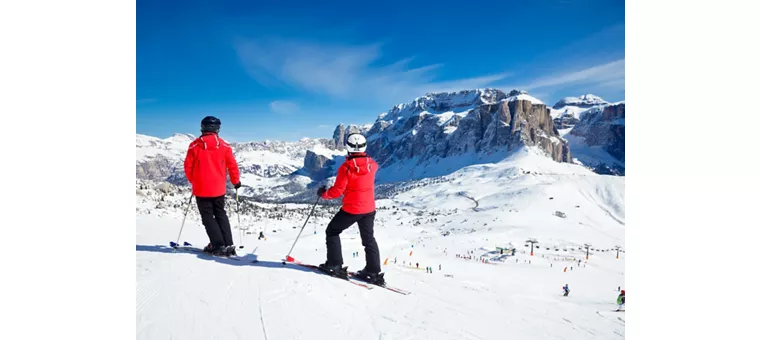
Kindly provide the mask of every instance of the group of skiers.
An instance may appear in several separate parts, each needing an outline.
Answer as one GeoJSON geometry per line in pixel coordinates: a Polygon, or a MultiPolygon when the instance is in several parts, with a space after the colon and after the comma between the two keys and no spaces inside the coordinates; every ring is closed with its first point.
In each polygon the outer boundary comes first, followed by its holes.
{"type": "MultiPolygon", "coordinates": [[[[348,279],[347,267],[343,266],[340,237],[342,231],[357,222],[365,252],[366,267],[356,273],[357,277],[371,283],[384,284],[384,276],[381,272],[379,250],[374,235],[375,201],[374,189],[375,175],[379,167],[377,163],[365,153],[367,146],[366,138],[358,133],[351,133],[346,137],[345,146],[348,154],[344,162],[338,170],[335,184],[328,189],[324,185],[318,189],[317,194],[321,199],[333,199],[343,196],[342,207],[329,223],[326,230],[327,261],[319,266],[320,270],[330,275],[348,279]]],[[[218,136],[221,126],[221,120],[212,116],[202,118],[200,127],[201,135],[189,145],[184,163],[185,175],[192,187],[192,193],[195,197],[203,224],[210,241],[203,251],[214,255],[231,256],[237,255],[232,237],[230,222],[225,210],[225,200],[227,173],[235,190],[241,187],[239,168],[230,145],[218,136]]],[[[264,237],[261,231],[259,239],[264,237]]]]}

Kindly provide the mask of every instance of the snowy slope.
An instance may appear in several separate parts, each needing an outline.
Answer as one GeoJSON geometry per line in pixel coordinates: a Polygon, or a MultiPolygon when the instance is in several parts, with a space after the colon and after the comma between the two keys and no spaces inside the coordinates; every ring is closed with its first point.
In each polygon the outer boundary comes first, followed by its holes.
{"type": "MultiPolygon", "coordinates": [[[[625,246],[624,177],[598,175],[577,165],[554,162],[528,147],[497,163],[466,166],[440,180],[379,201],[375,232],[388,281],[392,285],[412,291],[408,297],[377,288],[370,291],[281,262],[298,233],[311,206],[255,204],[255,209],[244,210],[240,224],[248,229],[241,243],[238,229],[233,229],[233,238],[244,247],[246,261],[240,262],[172,251],[163,246],[176,239],[183,213],[181,202],[188,197],[187,187],[161,193],[152,188],[138,188],[136,224],[137,338],[218,339],[494,339],[506,337],[520,339],[606,339],[625,338],[625,313],[614,313],[618,285],[624,289],[625,252],[616,260],[613,246],[625,246]],[[516,257],[496,253],[495,247],[511,243],[517,247],[516,257]],[[532,258],[526,251],[525,239],[536,238],[539,243],[532,258]],[[591,257],[586,264],[582,243],[592,243],[591,257]],[[562,285],[570,284],[570,297],[561,297],[562,285]],[[264,229],[268,240],[256,240],[256,231],[264,229]],[[415,265],[433,267],[432,275],[415,265]],[[474,257],[468,260],[457,257],[457,253],[474,257]],[[557,210],[565,213],[565,218],[554,215],[557,210]]],[[[296,258],[313,265],[325,261],[324,229],[338,207],[319,206],[291,254],[296,258]]],[[[361,269],[364,259],[357,228],[353,226],[342,233],[344,263],[351,269],[361,269]],[[362,256],[355,258],[350,254],[358,250],[362,256]]],[[[208,240],[193,207],[184,228],[182,239],[203,246],[208,240]]],[[[234,207],[228,211],[234,228],[238,225],[234,207]]]]}

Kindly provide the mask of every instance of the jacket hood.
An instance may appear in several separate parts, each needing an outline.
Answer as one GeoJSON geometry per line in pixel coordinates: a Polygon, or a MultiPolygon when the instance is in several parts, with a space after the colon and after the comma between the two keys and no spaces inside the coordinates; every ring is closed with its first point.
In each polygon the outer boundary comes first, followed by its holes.
{"type": "Polygon", "coordinates": [[[377,164],[369,157],[364,154],[358,155],[352,155],[347,158],[344,164],[346,164],[349,172],[359,175],[365,175],[370,173],[374,170],[376,170],[377,164]]]}
{"type": "Polygon", "coordinates": [[[214,148],[218,149],[221,145],[226,145],[225,141],[218,137],[218,135],[214,133],[209,133],[207,132],[198,137],[194,142],[199,144],[203,149],[209,149],[214,148]]]}

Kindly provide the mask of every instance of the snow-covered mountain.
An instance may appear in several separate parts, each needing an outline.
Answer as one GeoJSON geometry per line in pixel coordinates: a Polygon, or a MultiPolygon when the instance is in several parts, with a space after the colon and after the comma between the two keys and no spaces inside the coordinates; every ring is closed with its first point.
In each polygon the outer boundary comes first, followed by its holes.
{"type": "MultiPolygon", "coordinates": [[[[309,139],[305,138],[295,142],[267,141],[260,142],[230,143],[238,163],[244,188],[241,193],[245,195],[267,197],[271,199],[287,196],[303,190],[312,182],[310,173],[303,171],[307,153],[316,153],[330,159],[337,155],[343,155],[344,152],[331,149],[331,139],[309,139]]],[[[165,139],[137,134],[136,153],[136,178],[144,180],[167,181],[176,184],[188,184],[184,175],[183,163],[188,146],[196,138],[188,134],[177,134],[165,139]]]]}
{"type": "Polygon", "coordinates": [[[571,128],[579,122],[582,113],[592,108],[610,104],[600,97],[590,94],[586,94],[579,97],[566,97],[557,102],[550,110],[550,113],[554,121],[555,127],[560,130],[571,128]]]}
{"type": "MultiPolygon", "coordinates": [[[[367,125],[358,129],[365,130],[369,145],[367,150],[385,170],[377,175],[380,182],[388,182],[437,176],[449,173],[468,165],[498,161],[505,158],[508,154],[525,146],[535,146],[557,162],[570,162],[570,153],[565,141],[559,137],[545,104],[524,91],[514,90],[508,94],[496,89],[479,89],[445,93],[433,93],[417,98],[411,102],[397,105],[388,111],[380,114],[374,124],[367,130],[367,125]]],[[[340,125],[333,137],[340,137],[343,133],[340,125]]]]}
{"type": "Polygon", "coordinates": [[[564,107],[573,106],[583,108],[590,108],[596,106],[610,104],[600,97],[596,96],[592,94],[586,94],[579,97],[566,97],[557,102],[553,107],[555,109],[560,109],[564,107]]]}
{"type": "Polygon", "coordinates": [[[182,161],[184,159],[188,146],[196,137],[188,134],[176,134],[165,139],[161,139],[146,135],[136,134],[136,178],[140,179],[161,180],[165,180],[177,170],[182,168],[182,161]]]}
{"type": "MultiPolygon", "coordinates": [[[[507,93],[492,88],[445,93],[431,93],[407,103],[400,104],[381,114],[373,124],[353,125],[338,124],[331,139],[304,139],[294,142],[274,141],[231,143],[240,167],[243,187],[240,194],[266,201],[283,200],[299,202],[310,198],[316,187],[335,175],[335,169],[344,161],[344,137],[354,130],[366,135],[369,142],[368,151],[382,167],[378,175],[378,184],[390,184],[383,192],[396,192],[394,184],[446,175],[468,166],[501,162],[511,154],[529,148],[556,162],[576,162],[605,174],[622,174],[624,170],[624,159],[616,158],[624,144],[624,135],[619,128],[610,133],[608,117],[600,113],[610,104],[592,106],[606,101],[593,95],[564,98],[549,110],[543,102],[524,91],[514,90],[507,93]],[[582,125],[569,137],[570,128],[559,130],[551,116],[557,110],[573,110],[573,117],[583,118],[589,112],[582,125]]],[[[183,162],[187,147],[194,137],[185,133],[162,139],[137,134],[136,163],[138,179],[170,182],[185,185],[183,162]]]]}
{"type": "Polygon", "coordinates": [[[625,175],[625,102],[597,106],[583,112],[577,125],[565,136],[569,142],[574,156],[578,162],[593,169],[597,172],[603,174],[625,175]]]}

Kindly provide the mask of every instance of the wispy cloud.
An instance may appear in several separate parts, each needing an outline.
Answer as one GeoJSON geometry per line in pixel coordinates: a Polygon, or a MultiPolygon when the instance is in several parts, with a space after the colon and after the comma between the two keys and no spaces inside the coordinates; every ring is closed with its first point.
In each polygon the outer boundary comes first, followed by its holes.
{"type": "Polygon", "coordinates": [[[564,73],[540,78],[523,87],[529,90],[551,87],[556,87],[570,85],[597,85],[601,87],[624,87],[625,71],[625,59],[617,60],[575,71],[568,71],[564,73]]]}
{"type": "Polygon", "coordinates": [[[299,106],[296,102],[281,100],[270,102],[269,106],[272,112],[280,114],[290,114],[295,113],[299,111],[299,106]]]}
{"type": "Polygon", "coordinates": [[[413,57],[385,63],[380,62],[383,56],[380,44],[354,45],[318,43],[276,38],[239,41],[236,45],[237,52],[248,74],[261,84],[268,86],[288,86],[313,93],[341,99],[345,99],[360,96],[364,99],[410,99],[408,97],[436,91],[457,91],[470,88],[482,87],[510,76],[506,73],[501,73],[469,78],[442,81],[437,79],[437,72],[443,64],[433,64],[416,67],[411,67],[413,57]]]}
{"type": "Polygon", "coordinates": [[[326,129],[334,127],[335,126],[327,125],[318,125],[317,128],[322,129],[326,129]]]}

